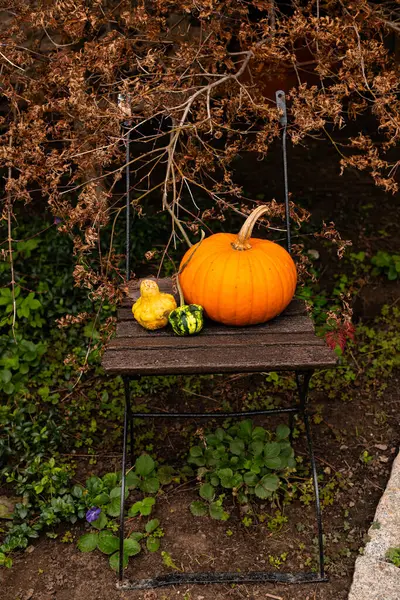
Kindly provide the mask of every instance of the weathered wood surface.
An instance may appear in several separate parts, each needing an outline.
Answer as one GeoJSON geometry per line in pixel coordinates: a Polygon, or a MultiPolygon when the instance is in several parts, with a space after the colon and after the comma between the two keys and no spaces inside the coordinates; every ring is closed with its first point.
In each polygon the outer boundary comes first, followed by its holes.
{"type": "MultiPolygon", "coordinates": [[[[179,374],[239,372],[257,372],[271,370],[288,370],[333,367],[338,359],[322,339],[316,336],[312,322],[308,315],[303,301],[294,300],[282,314],[273,320],[264,324],[248,327],[229,327],[207,320],[204,330],[197,336],[177,337],[168,328],[151,332],[144,329],[132,318],[131,305],[139,297],[139,282],[132,282],[129,287],[129,296],[124,301],[119,311],[116,337],[109,342],[103,358],[103,368],[110,374],[130,375],[179,374]]],[[[158,281],[161,291],[172,293],[172,280],[162,279],[158,281]]]]}

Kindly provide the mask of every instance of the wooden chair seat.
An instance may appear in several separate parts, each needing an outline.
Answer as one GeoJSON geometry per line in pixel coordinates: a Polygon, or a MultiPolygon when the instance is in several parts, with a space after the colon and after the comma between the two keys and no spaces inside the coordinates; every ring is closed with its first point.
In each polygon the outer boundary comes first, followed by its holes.
{"type": "MultiPolygon", "coordinates": [[[[303,301],[295,299],[280,316],[264,324],[239,328],[226,326],[207,320],[203,330],[199,335],[181,337],[177,336],[168,328],[150,332],[144,329],[134,320],[131,310],[132,303],[138,298],[140,281],[130,282],[128,296],[119,309],[116,336],[108,343],[102,362],[103,367],[108,374],[127,376],[177,374],[259,372],[271,370],[312,370],[318,368],[330,368],[336,366],[337,358],[333,352],[322,339],[317,337],[311,319],[308,315],[303,301]]],[[[161,291],[172,293],[172,279],[160,279],[158,283],[161,291]]]]}

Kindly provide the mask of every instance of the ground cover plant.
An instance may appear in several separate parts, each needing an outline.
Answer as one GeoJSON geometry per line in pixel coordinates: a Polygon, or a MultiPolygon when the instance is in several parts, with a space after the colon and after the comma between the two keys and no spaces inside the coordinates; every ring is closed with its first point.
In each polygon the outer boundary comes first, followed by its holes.
{"type": "MultiPolygon", "coordinates": [[[[2,405],[1,459],[3,480],[8,486],[6,495],[12,498],[13,518],[2,521],[3,537],[0,557],[4,566],[18,569],[19,551],[34,546],[38,536],[48,536],[49,542],[70,545],[86,560],[92,556],[115,567],[118,512],[118,460],[100,458],[116,443],[120,444],[123,390],[120,380],[104,380],[99,365],[104,333],[99,331],[100,321],[114,314],[113,305],[89,325],[77,318],[83,307],[89,312],[93,307],[84,294],[72,286],[72,264],[58,259],[65,252],[64,241],[54,225],[33,239],[43,239],[30,254],[31,276],[25,273],[21,284],[34,291],[34,277],[53,294],[38,294],[42,304],[54,320],[46,320],[35,328],[23,314],[18,317],[16,329],[23,338],[46,347],[39,363],[30,362],[29,375],[19,372],[19,362],[10,368],[16,389],[2,405]],[[86,520],[92,509],[101,511],[108,523],[100,530],[86,520]],[[68,328],[52,326],[59,317],[72,322],[68,328]],[[53,254],[45,252],[46,242],[55,244],[53,254]],[[105,477],[108,488],[96,490],[105,477]],[[57,270],[51,267],[52,260],[59,261],[57,270]],[[93,482],[96,489],[86,494],[93,482]]],[[[180,515],[196,514],[194,523],[205,523],[209,519],[226,527],[221,534],[228,540],[235,539],[238,527],[255,535],[264,528],[278,540],[280,534],[287,538],[289,525],[298,521],[290,511],[298,505],[312,508],[313,498],[311,483],[300,445],[294,455],[288,444],[286,427],[277,430],[291,460],[296,460],[292,475],[277,467],[276,456],[266,456],[265,447],[276,455],[274,425],[267,423],[262,427],[242,421],[242,425],[227,422],[222,429],[196,430],[189,427],[180,431],[180,450],[170,463],[163,447],[171,432],[165,429],[143,428],[137,422],[136,453],[152,456],[145,460],[146,477],[131,470],[127,479],[133,486],[127,507],[130,524],[126,539],[131,539],[124,563],[139,565],[151,555],[167,569],[184,568],[179,552],[171,546],[171,532],[164,502],[181,485],[195,486],[194,493],[184,504],[173,508],[180,515]],[[246,454],[260,451],[252,442],[261,442],[263,460],[272,460],[257,477],[268,477],[264,500],[257,496],[246,454]],[[215,465],[199,463],[216,460],[211,455],[213,447],[221,453],[215,465]],[[153,476],[155,460],[161,479],[153,476]]],[[[398,331],[399,313],[396,305],[384,307],[376,321],[353,323],[353,335],[343,333],[334,318],[341,306],[341,295],[346,288],[359,293],[366,281],[392,285],[385,272],[377,273],[372,259],[376,252],[352,252],[336,267],[337,271],[329,286],[322,282],[317,259],[312,263],[317,282],[310,281],[298,292],[310,301],[318,330],[342,357],[339,369],[315,374],[313,383],[314,425],[326,428],[339,445],[347,438],[341,426],[333,424],[324,407],[327,398],[354,403],[354,394],[378,394],[380,400],[371,418],[378,430],[390,431],[390,410],[384,408],[391,377],[396,373],[399,341],[398,331]]],[[[229,400],[231,385],[207,378],[152,378],[133,383],[132,388],[138,407],[145,411],[149,397],[157,397],[160,403],[173,401],[173,392],[179,384],[187,401],[205,401],[204,396],[214,396],[222,383],[221,409],[235,409],[235,395],[229,400]]],[[[243,405],[252,408],[279,405],[293,390],[293,380],[271,372],[249,388],[241,387],[243,405]]],[[[328,571],[335,574],[341,562],[354,560],[354,554],[362,545],[362,534],[353,532],[351,510],[348,505],[341,518],[342,533],[327,531],[328,571]]],[[[325,465],[326,472],[320,472],[321,500],[325,511],[337,509],[339,499],[353,488],[348,476],[325,465]]],[[[271,567],[285,569],[297,559],[306,568],[316,568],[315,546],[308,554],[306,540],[299,542],[298,556],[283,546],[269,551],[266,559],[271,567]]],[[[386,466],[366,439],[360,423],[354,431],[359,469],[367,469],[369,477],[381,477],[386,466]]],[[[24,256],[15,255],[16,272],[22,276],[24,256]]],[[[45,228],[37,223],[35,232],[25,225],[22,235],[27,237],[45,228]]],[[[3,325],[4,336],[12,340],[11,322],[3,325]]],[[[301,440],[302,430],[295,425],[294,444],[301,440]]],[[[301,536],[308,532],[308,526],[296,533],[301,536]]]]}
{"type": "MultiPolygon", "coordinates": [[[[330,584],[305,593],[322,600],[346,598],[354,561],[361,550],[399,440],[397,412],[400,345],[398,295],[400,249],[397,238],[398,208],[392,193],[397,191],[398,83],[395,47],[398,24],[394,3],[338,2],[284,5],[277,2],[223,2],[223,15],[218,1],[196,2],[71,2],[62,0],[52,3],[5,2],[0,13],[2,83],[0,168],[6,184],[2,200],[0,282],[0,557],[2,585],[6,600],[35,595],[44,600],[56,592],[121,600],[114,586],[117,557],[123,388],[120,378],[105,378],[100,363],[103,347],[114,331],[117,303],[127,290],[124,269],[124,172],[127,132],[131,138],[131,202],[135,217],[131,248],[131,275],[173,275],[187,246],[204,232],[233,231],[253,207],[265,202],[271,208],[262,225],[265,234],[282,242],[282,196],[279,113],[273,102],[277,86],[288,92],[290,188],[294,251],[301,282],[296,295],[308,302],[317,331],[340,357],[338,369],[316,372],[311,383],[311,402],[330,584]]],[[[135,465],[127,475],[128,490],[124,558],[127,576],[196,569],[229,569],[241,559],[239,569],[316,570],[318,557],[312,508],[314,500],[302,425],[295,421],[292,439],[287,425],[278,421],[170,424],[145,424],[135,419],[135,465]]],[[[224,411],[276,407],[293,400],[294,378],[271,372],[257,376],[148,377],[130,384],[137,410],[220,406],[224,411]]],[[[265,597],[265,588],[193,589],[184,592],[186,600],[265,597]]],[[[269,592],[289,600],[295,593],[283,588],[269,592]]],[[[174,592],[163,592],[145,600],[175,598],[174,592]]],[[[397,565],[399,552],[395,547],[386,559],[397,565]]]]}

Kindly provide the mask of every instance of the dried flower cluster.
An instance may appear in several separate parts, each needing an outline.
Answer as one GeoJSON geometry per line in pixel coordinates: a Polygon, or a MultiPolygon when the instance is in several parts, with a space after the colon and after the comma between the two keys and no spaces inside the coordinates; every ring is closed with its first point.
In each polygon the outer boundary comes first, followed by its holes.
{"type": "Polygon", "coordinates": [[[283,3],[271,0],[52,0],[0,2],[0,57],[3,106],[1,115],[0,162],[8,174],[3,216],[10,221],[15,203],[47,200],[55,217],[63,222],[58,227],[73,236],[76,259],[75,277],[78,284],[88,286],[95,298],[113,297],[124,278],[118,269],[120,258],[113,249],[113,233],[105,254],[100,237],[123,216],[120,181],[125,164],[125,142],[128,134],[133,141],[132,170],[132,201],[138,209],[145,196],[159,194],[159,209],[169,211],[174,235],[185,239],[208,219],[223,219],[223,211],[230,207],[246,212],[246,203],[229,167],[233,159],[243,151],[266,155],[273,140],[281,135],[280,116],[275,104],[275,91],[278,86],[289,92],[288,133],[295,144],[318,134],[333,140],[336,131],[367,112],[376,120],[376,140],[360,132],[342,151],[341,165],[368,171],[378,185],[391,192],[398,190],[395,178],[398,163],[388,159],[400,136],[399,79],[393,55],[385,42],[390,33],[396,34],[396,2],[374,4],[365,0],[336,0],[283,3]],[[199,191],[212,197],[214,208],[201,212],[195,201],[199,191]]]}

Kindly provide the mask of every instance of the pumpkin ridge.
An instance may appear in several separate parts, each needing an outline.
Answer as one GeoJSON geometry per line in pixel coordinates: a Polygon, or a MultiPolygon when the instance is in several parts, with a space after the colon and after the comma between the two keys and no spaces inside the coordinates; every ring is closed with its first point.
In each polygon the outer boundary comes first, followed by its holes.
{"type": "Polygon", "coordinates": [[[263,258],[264,258],[264,253],[260,252],[260,248],[257,248],[253,254],[253,257],[258,261],[258,265],[261,265],[261,270],[263,274],[263,278],[266,300],[265,304],[263,320],[268,319],[269,313],[269,290],[267,280],[268,282],[268,274],[266,271],[263,258]]]}
{"type": "MultiPolygon", "coordinates": [[[[233,321],[234,319],[234,324],[237,325],[237,317],[238,297],[239,295],[238,286],[235,287],[236,291],[234,307],[234,314],[233,321]]],[[[243,254],[242,252],[238,255],[237,264],[237,269],[235,279],[236,283],[238,281],[242,259],[243,254]]]]}
{"type": "Polygon", "coordinates": [[[221,254],[221,250],[219,249],[212,254],[204,256],[204,261],[203,259],[194,273],[194,275],[192,279],[191,286],[193,286],[193,282],[197,280],[198,272],[202,270],[203,265],[208,262],[208,268],[205,275],[202,288],[200,290],[201,298],[195,299],[195,303],[205,306],[206,302],[204,302],[204,289],[208,289],[206,283],[212,267],[215,261],[221,254]]]}
{"type": "MultiPolygon", "coordinates": [[[[230,250],[231,249],[227,249],[226,255],[226,259],[224,265],[224,274],[221,278],[220,281],[217,295],[216,316],[216,320],[219,321],[220,319],[221,302],[223,299],[223,294],[221,293],[224,287],[224,278],[225,274],[229,271],[228,267],[229,263],[234,256],[230,250]]],[[[223,256],[221,253],[221,258],[223,256]]]]}
{"type": "MultiPolygon", "coordinates": [[[[188,285],[183,284],[186,289],[192,289],[194,281],[196,281],[198,274],[202,267],[205,262],[210,259],[209,255],[205,255],[203,256],[203,260],[201,260],[201,254],[199,257],[199,262],[197,266],[195,261],[195,269],[193,269],[191,280],[188,283],[190,284],[188,285]]],[[[203,297],[203,289],[201,289],[200,292],[203,297]]],[[[189,301],[192,303],[193,299],[189,297],[189,301]]],[[[216,255],[219,253],[215,252],[212,256],[216,255]]],[[[195,303],[203,304],[202,302],[198,302],[196,301],[195,303]]],[[[183,270],[182,275],[185,274],[183,270]]],[[[185,292],[183,289],[183,291],[185,297],[185,292]]],[[[181,281],[181,285],[182,287],[182,283],[181,281]]],[[[187,300],[187,298],[184,299],[187,300]]]]}
{"type": "Polygon", "coordinates": [[[250,277],[249,277],[251,288],[250,300],[249,304],[250,308],[250,313],[249,320],[252,324],[252,320],[254,309],[254,295],[255,297],[254,291],[255,283],[253,278],[253,274],[254,272],[252,267],[252,263],[254,258],[254,253],[248,253],[247,256],[247,269],[248,267],[250,277]]]}
{"type": "Polygon", "coordinates": [[[290,256],[292,263],[291,261],[290,268],[291,266],[290,270],[292,274],[293,288],[294,289],[293,293],[295,292],[297,285],[297,270],[293,259],[290,256]]]}
{"type": "Polygon", "coordinates": [[[282,254],[278,258],[278,260],[286,272],[286,269],[290,274],[291,282],[287,283],[292,287],[293,285],[293,289],[292,296],[296,288],[297,281],[296,270],[293,260],[290,255],[282,254]]]}
{"type": "Polygon", "coordinates": [[[280,260],[276,256],[272,257],[266,252],[263,252],[264,255],[269,262],[272,266],[272,267],[275,271],[277,273],[280,284],[280,305],[282,306],[284,303],[284,284],[279,270],[277,267],[276,262],[278,259],[280,263],[280,260]]]}
{"type": "MultiPolygon", "coordinates": [[[[290,270],[290,273],[292,273],[292,268],[289,269],[289,262],[285,260],[287,256],[280,254],[282,255],[277,257],[277,261],[281,266],[284,271],[290,270]]],[[[285,293],[284,295],[286,296],[286,288],[289,288],[290,283],[286,282],[285,285],[287,286],[283,288],[285,293]]],[[[281,276],[281,271],[279,271],[279,275],[281,276]]],[[[295,286],[292,295],[291,293],[292,297],[295,289],[295,286]]],[[[291,264],[290,267],[292,266],[291,264]]]]}

